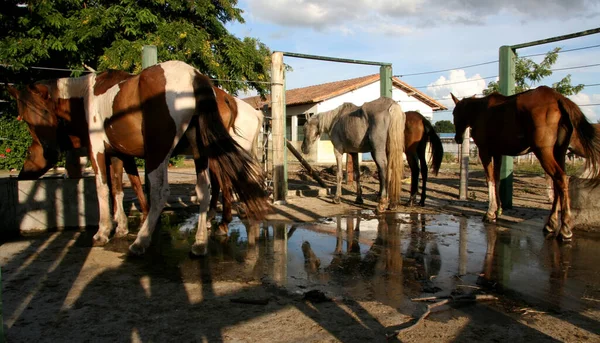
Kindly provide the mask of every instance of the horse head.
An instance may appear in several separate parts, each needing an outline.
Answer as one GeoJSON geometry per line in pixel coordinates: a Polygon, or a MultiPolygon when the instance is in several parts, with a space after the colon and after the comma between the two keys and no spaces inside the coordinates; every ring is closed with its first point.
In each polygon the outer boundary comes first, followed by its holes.
{"type": "Polygon", "coordinates": [[[35,83],[22,90],[9,86],[8,90],[10,94],[17,102],[19,115],[18,119],[27,123],[29,131],[32,137],[32,143],[28,150],[23,166],[19,174],[19,179],[33,180],[39,178],[57,163],[59,154],[59,148],[57,130],[58,132],[58,119],[55,113],[55,105],[52,101],[48,85],[40,83],[35,83]]]}
{"type": "Polygon", "coordinates": [[[304,138],[302,144],[301,149],[304,154],[309,154],[312,146],[314,142],[318,140],[321,134],[319,124],[319,116],[314,116],[310,117],[310,115],[306,114],[307,119],[303,129],[304,131],[304,138]]]}
{"type": "Polygon", "coordinates": [[[464,133],[468,126],[468,113],[465,107],[465,99],[461,100],[457,99],[451,92],[451,97],[455,104],[455,107],[453,111],[453,122],[455,126],[455,140],[457,144],[462,144],[463,140],[464,133]]]}

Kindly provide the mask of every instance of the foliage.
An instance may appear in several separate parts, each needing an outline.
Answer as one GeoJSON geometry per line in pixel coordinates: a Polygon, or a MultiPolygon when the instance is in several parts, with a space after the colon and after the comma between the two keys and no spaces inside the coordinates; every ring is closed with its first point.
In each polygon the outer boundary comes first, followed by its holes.
{"type": "Polygon", "coordinates": [[[458,160],[457,159],[453,154],[448,152],[444,152],[442,160],[445,163],[454,163],[458,160]]]}
{"type": "MultiPolygon", "coordinates": [[[[517,58],[515,62],[515,93],[520,93],[529,89],[533,88],[544,78],[552,75],[551,67],[555,64],[558,58],[558,53],[562,49],[558,47],[547,53],[543,60],[539,64],[528,58],[517,58]]],[[[573,86],[571,83],[571,75],[567,75],[558,82],[552,84],[552,88],[556,89],[560,93],[566,96],[576,94],[583,90],[584,86],[583,84],[573,86]]],[[[486,95],[500,91],[499,82],[493,81],[488,84],[488,88],[482,92],[486,95]]]]}
{"type": "MultiPolygon", "coordinates": [[[[210,77],[221,80],[238,80],[267,81],[270,64],[270,50],[256,38],[245,37],[241,39],[228,32],[225,25],[232,22],[243,23],[242,10],[236,7],[238,0],[148,0],[144,1],[130,0],[114,1],[98,0],[92,1],[78,0],[43,1],[8,0],[0,9],[0,31],[4,32],[0,40],[0,64],[12,67],[0,67],[0,81],[19,83],[29,83],[36,80],[70,76],[64,72],[26,68],[32,66],[55,68],[68,68],[81,70],[84,63],[99,71],[110,69],[120,69],[135,73],[141,71],[141,50],[144,45],[157,45],[158,61],[181,60],[193,65],[210,77]]],[[[216,82],[230,93],[255,89],[261,94],[266,94],[268,84],[252,82],[216,82]]]]}
{"type": "Polygon", "coordinates": [[[32,139],[27,128],[27,126],[24,122],[18,121],[14,118],[4,118],[0,115],[0,170],[11,169],[20,169],[21,167],[28,148],[31,143],[32,139]]]}
{"type": "Polygon", "coordinates": [[[437,133],[455,133],[455,127],[451,120],[441,120],[436,122],[435,121],[434,128],[437,133]]]}

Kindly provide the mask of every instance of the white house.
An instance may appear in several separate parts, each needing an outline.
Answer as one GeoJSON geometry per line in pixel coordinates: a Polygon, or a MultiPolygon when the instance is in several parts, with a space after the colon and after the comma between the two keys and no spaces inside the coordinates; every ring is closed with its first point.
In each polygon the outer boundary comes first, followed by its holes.
{"type": "MultiPolygon", "coordinates": [[[[366,102],[374,100],[380,97],[380,74],[375,74],[367,76],[295,89],[287,90],[285,95],[286,103],[286,137],[293,143],[295,147],[299,148],[303,139],[303,126],[306,120],[305,114],[314,114],[331,110],[346,102],[350,102],[359,106],[366,102]]],[[[430,97],[399,79],[394,77],[393,82],[392,98],[399,103],[404,111],[418,111],[431,121],[434,111],[448,109],[430,97]]],[[[318,146],[307,159],[312,162],[323,163],[335,163],[332,145],[327,136],[322,136],[318,146]]],[[[265,100],[261,100],[260,95],[243,99],[257,109],[262,109],[264,105],[270,106],[270,96],[265,100]]]]}

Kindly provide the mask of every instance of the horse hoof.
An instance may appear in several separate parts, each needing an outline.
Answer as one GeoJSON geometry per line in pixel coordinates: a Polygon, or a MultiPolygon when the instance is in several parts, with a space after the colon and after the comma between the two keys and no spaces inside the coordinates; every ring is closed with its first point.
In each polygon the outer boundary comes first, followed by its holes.
{"type": "Polygon", "coordinates": [[[122,238],[127,236],[128,234],[128,229],[121,229],[121,231],[118,227],[117,230],[115,232],[114,238],[122,238]]]}
{"type": "Polygon", "coordinates": [[[216,214],[216,211],[213,209],[212,209],[208,211],[207,216],[207,221],[209,221],[215,218],[216,214]]]}
{"type": "Polygon", "coordinates": [[[214,233],[217,236],[226,236],[228,233],[228,225],[225,223],[220,223],[214,233]]]}
{"type": "Polygon", "coordinates": [[[551,234],[555,232],[555,231],[550,225],[546,224],[544,227],[543,231],[546,233],[547,233],[551,234]]]}
{"type": "Polygon", "coordinates": [[[336,197],[333,199],[333,203],[338,204],[342,203],[341,202],[341,201],[340,197],[336,197]]]}
{"type": "Polygon", "coordinates": [[[422,200],[419,204],[419,206],[424,207],[425,207],[425,202],[423,201],[422,200]]]}
{"type": "Polygon", "coordinates": [[[207,244],[203,243],[194,243],[191,248],[191,253],[195,256],[206,256],[208,251],[207,246],[207,244]]]}
{"type": "Polygon", "coordinates": [[[358,198],[355,200],[355,204],[361,205],[365,203],[364,202],[362,198],[358,198]]]}
{"type": "Polygon", "coordinates": [[[488,216],[487,213],[485,216],[484,214],[483,221],[485,223],[496,223],[497,218],[495,217],[488,216]]]}
{"type": "Polygon", "coordinates": [[[145,253],[145,249],[141,244],[134,242],[131,246],[130,244],[129,250],[132,255],[139,256],[143,255],[145,253]]]}
{"type": "Polygon", "coordinates": [[[98,234],[96,234],[93,238],[93,246],[102,246],[106,245],[109,241],[109,238],[105,236],[98,234]]]}
{"type": "Polygon", "coordinates": [[[557,238],[561,240],[563,242],[571,242],[573,238],[573,234],[571,230],[561,230],[557,238]],[[562,231],[564,231],[569,231],[566,233],[562,231]]]}

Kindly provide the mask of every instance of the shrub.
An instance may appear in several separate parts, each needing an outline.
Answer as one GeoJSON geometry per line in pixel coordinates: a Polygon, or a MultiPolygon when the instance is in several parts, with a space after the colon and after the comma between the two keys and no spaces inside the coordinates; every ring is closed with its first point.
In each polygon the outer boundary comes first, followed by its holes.
{"type": "Polygon", "coordinates": [[[16,169],[20,169],[26,156],[27,150],[31,143],[32,139],[26,124],[24,122],[16,120],[16,118],[4,116],[0,116],[0,169],[5,170],[16,169]]]}

